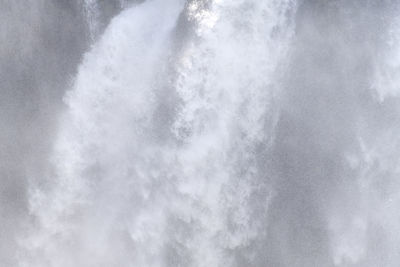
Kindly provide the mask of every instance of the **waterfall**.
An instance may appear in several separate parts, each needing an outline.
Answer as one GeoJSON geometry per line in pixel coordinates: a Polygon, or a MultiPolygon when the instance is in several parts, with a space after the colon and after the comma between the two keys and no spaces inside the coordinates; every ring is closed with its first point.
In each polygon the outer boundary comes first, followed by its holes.
{"type": "Polygon", "coordinates": [[[6,216],[4,231],[9,241],[0,241],[0,265],[24,267],[280,267],[312,266],[343,267],[398,267],[400,260],[400,199],[399,166],[400,103],[399,99],[400,35],[400,4],[390,0],[320,0],[84,0],[47,2],[43,0],[23,5],[0,3],[1,21],[13,25],[0,32],[0,88],[5,100],[0,100],[0,113],[15,115],[18,120],[2,114],[0,121],[6,130],[0,132],[0,148],[15,150],[8,154],[8,168],[0,166],[0,215],[6,216]],[[12,168],[18,169],[19,180],[12,180],[12,168]],[[19,87],[25,90],[20,96],[12,95],[19,87]],[[24,138],[10,137],[20,130],[24,138]],[[34,102],[23,110],[18,107],[34,102]],[[51,30],[64,30],[55,35],[51,30]],[[26,15],[26,7],[33,7],[26,15]]]}
{"type": "MultiPolygon", "coordinates": [[[[53,169],[48,188],[34,191],[30,199],[32,213],[38,218],[37,229],[29,241],[32,257],[26,266],[110,266],[231,266],[236,266],[241,262],[250,264],[262,252],[257,248],[266,238],[265,227],[269,202],[274,193],[269,182],[269,173],[258,160],[270,150],[278,113],[279,66],[283,64],[293,30],[292,23],[295,6],[294,1],[200,1],[152,0],[132,7],[119,14],[85,56],[71,89],[64,98],[68,108],[61,119],[52,157],[53,169]],[[177,30],[185,20],[192,25],[193,33],[184,40],[178,40],[177,30]]],[[[89,15],[90,25],[94,25],[94,15],[89,15]]],[[[88,9],[91,13],[95,3],[91,2],[88,9]]]]}

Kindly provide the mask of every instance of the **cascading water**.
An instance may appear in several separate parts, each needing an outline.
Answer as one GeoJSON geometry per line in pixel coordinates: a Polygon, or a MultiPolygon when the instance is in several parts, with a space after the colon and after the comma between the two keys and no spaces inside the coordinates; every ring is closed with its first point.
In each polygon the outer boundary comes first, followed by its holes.
{"type": "Polygon", "coordinates": [[[28,1],[24,6],[0,1],[4,8],[0,21],[14,26],[0,31],[0,72],[0,88],[7,101],[0,101],[2,111],[19,114],[8,110],[9,102],[17,106],[28,103],[24,97],[7,99],[12,89],[28,85],[38,90],[39,100],[29,110],[40,108],[47,99],[54,105],[32,115],[39,126],[21,126],[25,120],[0,119],[13,132],[23,128],[26,145],[10,145],[3,136],[12,136],[0,130],[0,147],[13,147],[6,167],[0,166],[0,176],[10,177],[10,168],[20,169],[17,191],[7,177],[2,179],[0,214],[6,218],[0,240],[0,266],[43,267],[216,267],[369,266],[397,267],[400,263],[400,213],[398,136],[400,127],[399,92],[398,87],[400,35],[398,30],[400,6],[396,1],[332,0],[80,0],[65,2],[28,1]],[[60,93],[46,97],[46,90],[67,88],[61,106],[60,93]],[[21,21],[13,20],[27,5],[33,10],[21,21]],[[18,192],[17,211],[12,213],[11,192],[18,192]],[[29,36],[29,46],[14,36],[29,36]],[[50,25],[63,31],[58,35],[50,31],[50,25]],[[76,74],[63,68],[76,64],[76,74]],[[73,17],[77,31],[68,26],[73,17]],[[26,153],[18,162],[18,150],[26,153]],[[13,68],[22,70],[13,75],[13,68]]]}
{"type": "Polygon", "coordinates": [[[83,5],[84,11],[86,16],[89,29],[89,32],[91,40],[93,41],[98,32],[99,24],[98,26],[99,20],[99,14],[98,10],[97,1],[95,0],[85,0],[87,1],[83,1],[83,5]]]}
{"type": "Polygon", "coordinates": [[[38,218],[38,231],[29,239],[34,256],[26,265],[42,266],[44,261],[53,266],[193,266],[235,266],[241,262],[250,264],[261,251],[257,251],[257,242],[264,240],[268,204],[273,193],[268,181],[268,173],[256,158],[268,153],[277,116],[275,92],[279,80],[276,71],[286,52],[292,31],[292,18],[296,5],[290,1],[243,2],[227,3],[168,1],[152,0],[126,10],[115,18],[99,41],[85,57],[71,91],[66,95],[68,109],[62,119],[52,159],[55,177],[48,189],[34,192],[31,197],[32,211],[38,218]],[[183,20],[191,23],[195,34],[177,48],[176,32],[183,20]],[[247,14],[245,20],[238,21],[238,17],[244,10],[247,14]]]}

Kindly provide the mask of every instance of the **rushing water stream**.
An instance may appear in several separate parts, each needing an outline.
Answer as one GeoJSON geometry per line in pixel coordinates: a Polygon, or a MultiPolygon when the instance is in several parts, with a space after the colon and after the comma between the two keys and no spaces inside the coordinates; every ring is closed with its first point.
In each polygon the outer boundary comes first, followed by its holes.
{"type": "Polygon", "coordinates": [[[28,267],[251,267],[400,266],[400,21],[400,2],[387,0],[111,0],[60,0],[14,1],[0,0],[0,121],[2,126],[0,132],[0,215],[0,265],[28,267]]]}

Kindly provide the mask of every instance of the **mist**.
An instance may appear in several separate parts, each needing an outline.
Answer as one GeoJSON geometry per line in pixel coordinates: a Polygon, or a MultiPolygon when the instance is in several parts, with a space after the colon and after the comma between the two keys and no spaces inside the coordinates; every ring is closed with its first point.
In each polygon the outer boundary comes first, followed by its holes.
{"type": "Polygon", "coordinates": [[[36,0],[18,1],[0,0],[0,266],[28,267],[221,266],[243,267],[251,266],[284,267],[288,266],[397,267],[400,263],[400,185],[399,181],[400,109],[400,4],[393,0],[143,0],[36,0]]]}

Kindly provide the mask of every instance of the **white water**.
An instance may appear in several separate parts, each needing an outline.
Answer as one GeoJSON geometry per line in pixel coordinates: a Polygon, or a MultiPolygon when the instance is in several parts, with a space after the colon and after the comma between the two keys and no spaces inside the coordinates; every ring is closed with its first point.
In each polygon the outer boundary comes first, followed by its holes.
{"type": "Polygon", "coordinates": [[[102,32],[99,0],[80,1],[87,21],[91,43],[64,98],[65,108],[60,116],[43,180],[30,182],[28,199],[30,220],[19,235],[18,264],[25,267],[140,267],[299,266],[398,266],[400,259],[400,199],[398,178],[399,94],[399,17],[394,9],[390,11],[352,1],[238,0],[175,0],[117,1],[122,9],[102,32]]]}
{"type": "MultiPolygon", "coordinates": [[[[52,159],[54,171],[49,188],[33,191],[30,199],[31,211],[37,218],[37,230],[26,241],[29,257],[24,266],[235,266],[239,264],[239,259],[252,262],[257,255],[256,244],[266,238],[265,227],[269,202],[274,193],[268,182],[268,175],[256,159],[269,151],[278,114],[276,93],[279,86],[279,66],[283,64],[293,30],[292,21],[296,5],[291,1],[245,1],[185,2],[174,0],[152,0],[125,10],[115,18],[91,51],[86,54],[72,88],[65,98],[68,107],[61,121],[52,159]],[[195,34],[179,45],[176,36],[179,17],[192,23],[195,34]]],[[[89,2],[87,12],[92,13],[95,6],[89,2]]],[[[91,26],[96,15],[90,14],[91,26]]]]}

